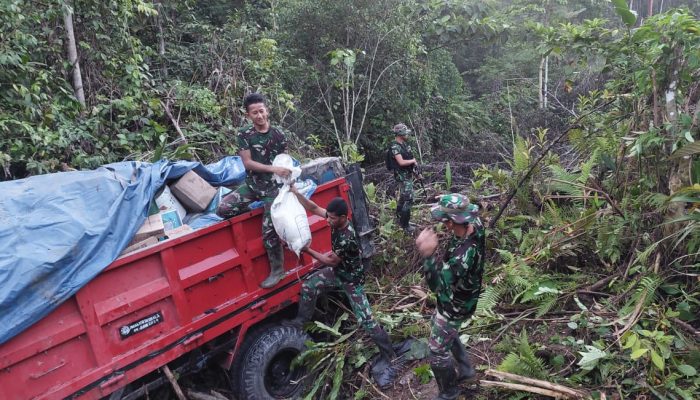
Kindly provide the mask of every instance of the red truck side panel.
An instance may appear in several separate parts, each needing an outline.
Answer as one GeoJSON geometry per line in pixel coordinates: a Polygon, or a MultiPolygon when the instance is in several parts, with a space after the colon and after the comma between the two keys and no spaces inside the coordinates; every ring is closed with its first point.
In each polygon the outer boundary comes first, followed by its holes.
{"type": "MultiPolygon", "coordinates": [[[[285,249],[285,269],[289,272],[279,285],[269,290],[261,289],[258,284],[268,276],[269,266],[261,237],[261,210],[256,210],[118,259],[76,294],[43,319],[19,335],[0,346],[0,399],[59,399],[68,398],[95,399],[106,395],[213,339],[242,326],[242,330],[298,300],[300,279],[318,267],[307,254],[300,260],[291,252],[285,249]]],[[[318,186],[313,199],[321,205],[327,204],[332,197],[341,196],[348,201],[348,187],[343,178],[318,186]]],[[[330,251],[330,231],[324,219],[315,216],[309,218],[313,239],[313,248],[323,252],[330,251]]]]}

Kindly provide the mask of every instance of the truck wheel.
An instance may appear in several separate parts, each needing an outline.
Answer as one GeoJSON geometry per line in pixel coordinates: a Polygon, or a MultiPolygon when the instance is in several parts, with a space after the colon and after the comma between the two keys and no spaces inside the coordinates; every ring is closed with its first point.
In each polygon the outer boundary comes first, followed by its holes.
{"type": "Polygon", "coordinates": [[[305,342],[312,339],[302,330],[294,327],[284,326],[271,326],[260,335],[256,337],[249,348],[242,356],[243,358],[239,370],[233,372],[240,377],[238,381],[241,400],[255,400],[294,399],[300,397],[304,388],[303,379],[305,372],[301,366],[291,370],[291,364],[295,357],[306,349],[305,342]]]}

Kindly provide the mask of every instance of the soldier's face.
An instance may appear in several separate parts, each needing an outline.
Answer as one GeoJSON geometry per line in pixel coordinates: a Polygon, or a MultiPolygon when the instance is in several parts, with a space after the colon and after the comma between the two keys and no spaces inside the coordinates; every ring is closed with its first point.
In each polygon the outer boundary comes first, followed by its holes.
{"type": "Polygon", "coordinates": [[[327,222],[331,228],[335,229],[342,228],[347,220],[347,216],[343,215],[337,215],[333,213],[329,212],[327,212],[327,222]]]}
{"type": "Polygon", "coordinates": [[[268,126],[268,118],[269,114],[267,108],[264,103],[255,103],[249,105],[247,110],[246,115],[253,123],[256,129],[266,129],[268,126]]]}

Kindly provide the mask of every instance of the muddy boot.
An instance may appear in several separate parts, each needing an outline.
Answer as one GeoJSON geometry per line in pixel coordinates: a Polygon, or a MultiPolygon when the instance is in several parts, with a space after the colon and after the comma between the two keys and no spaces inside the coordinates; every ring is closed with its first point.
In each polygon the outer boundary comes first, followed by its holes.
{"type": "Polygon", "coordinates": [[[451,350],[453,355],[457,361],[457,369],[458,373],[457,378],[458,381],[469,380],[474,378],[476,374],[476,371],[471,363],[466,349],[458,337],[453,343],[451,350]]]}
{"type": "Polygon", "coordinates": [[[439,395],[434,400],[453,400],[458,398],[460,391],[457,385],[457,375],[455,369],[451,366],[439,366],[431,363],[431,368],[435,377],[439,390],[439,395]]]}
{"type": "Polygon", "coordinates": [[[283,249],[281,245],[279,245],[271,249],[267,249],[267,251],[270,267],[271,269],[270,274],[260,285],[261,287],[266,289],[271,288],[278,284],[280,280],[284,277],[285,273],[283,266],[283,249]]]}
{"type": "Polygon", "coordinates": [[[380,356],[375,362],[371,369],[372,377],[380,388],[383,389],[389,388],[397,376],[400,365],[400,361],[396,356],[389,335],[379,326],[370,336],[375,343],[379,347],[380,356]]]}
{"type": "Polygon", "coordinates": [[[415,231],[414,227],[410,225],[409,220],[410,222],[410,214],[411,212],[410,208],[406,210],[401,210],[399,214],[399,224],[400,226],[406,233],[410,235],[415,231]]]}
{"type": "Polygon", "coordinates": [[[308,300],[303,300],[303,295],[299,302],[298,311],[296,317],[283,323],[285,325],[294,327],[302,329],[304,325],[312,319],[314,313],[316,300],[316,296],[314,296],[308,300]]]}

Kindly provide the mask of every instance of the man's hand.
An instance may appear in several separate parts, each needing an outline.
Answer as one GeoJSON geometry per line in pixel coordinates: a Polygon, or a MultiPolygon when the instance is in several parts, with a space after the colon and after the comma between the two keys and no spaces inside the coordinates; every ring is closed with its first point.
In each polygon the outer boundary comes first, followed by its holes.
{"type": "Polygon", "coordinates": [[[296,186],[293,182],[290,186],[289,191],[294,194],[298,196],[300,195],[296,186]]]}
{"type": "Polygon", "coordinates": [[[291,170],[290,170],[286,168],[273,166],[272,169],[273,174],[275,174],[283,178],[284,178],[288,177],[291,173],[291,170]]]}
{"type": "Polygon", "coordinates": [[[419,235],[416,240],[416,245],[417,249],[421,256],[425,258],[428,257],[434,253],[438,245],[438,238],[436,233],[430,228],[425,228],[419,235]]]}

